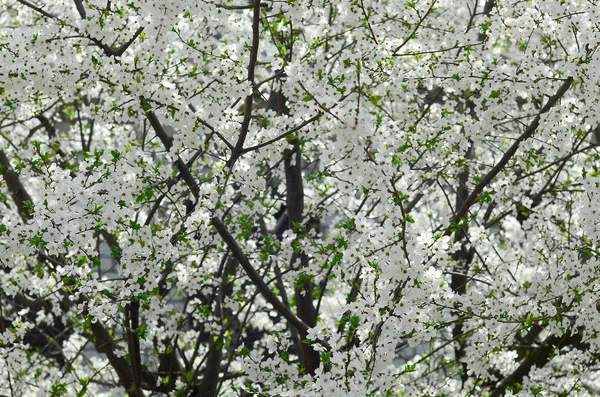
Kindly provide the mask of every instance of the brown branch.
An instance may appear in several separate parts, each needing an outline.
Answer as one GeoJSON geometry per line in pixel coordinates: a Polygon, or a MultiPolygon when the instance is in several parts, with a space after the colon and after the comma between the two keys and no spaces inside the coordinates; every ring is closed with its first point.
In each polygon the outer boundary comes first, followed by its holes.
{"type": "MultiPolygon", "coordinates": [[[[455,241],[461,243],[460,248],[451,255],[454,262],[454,268],[456,271],[451,273],[451,290],[459,295],[465,295],[467,291],[467,275],[473,259],[473,251],[468,247],[466,239],[468,230],[465,226],[455,235],[455,241]]],[[[460,376],[464,385],[468,378],[468,369],[466,363],[461,361],[465,354],[465,350],[466,346],[464,340],[458,337],[464,333],[463,324],[463,320],[458,320],[452,328],[452,335],[458,342],[455,346],[455,356],[458,363],[462,369],[460,376]]],[[[454,208],[458,209],[463,206],[468,198],[469,193],[467,185],[470,173],[469,167],[465,167],[460,173],[458,177],[459,186],[457,187],[455,204],[454,208]]],[[[471,159],[475,150],[472,141],[465,156],[466,159],[471,159]]]]}
{"type": "Polygon", "coordinates": [[[122,46],[115,50],[113,50],[113,54],[116,58],[117,57],[121,56],[133,43],[142,32],[144,29],[144,27],[139,27],[134,34],[131,39],[122,45],[122,46]]]}
{"type": "MultiPolygon", "coordinates": [[[[141,352],[138,331],[140,327],[139,320],[140,305],[138,300],[132,299],[130,303],[126,306],[125,313],[126,334],[128,343],[130,367],[127,369],[129,376],[125,379],[131,379],[131,385],[136,385],[130,390],[134,393],[142,393],[142,389],[147,389],[167,393],[173,390],[175,385],[173,375],[174,373],[178,374],[181,370],[173,349],[171,352],[159,354],[159,367],[157,372],[151,372],[141,364],[141,352]],[[167,376],[172,377],[168,383],[155,384],[159,376],[167,376]]],[[[111,249],[115,248],[118,252],[122,251],[116,238],[105,229],[101,229],[100,233],[111,249]]],[[[100,334],[104,340],[103,344],[108,342],[108,346],[114,345],[114,341],[108,340],[106,335],[100,334]]],[[[103,345],[98,345],[96,339],[96,347],[99,352],[104,352],[103,345]]],[[[120,264],[120,258],[113,256],[113,260],[120,264]]],[[[139,397],[144,394],[131,394],[134,396],[139,397]]],[[[166,265],[171,269],[172,265],[166,265]]],[[[115,365],[121,365],[118,361],[115,365]]],[[[110,334],[106,334],[111,338],[110,334]]]]}
{"type": "MultiPolygon", "coordinates": [[[[68,24],[72,28],[83,37],[91,41],[104,51],[105,55],[112,57],[120,57],[132,44],[143,31],[145,27],[139,27],[134,34],[132,38],[117,49],[115,49],[98,39],[85,34],[81,33],[78,27],[68,24]]],[[[48,18],[57,19],[64,23],[66,21],[61,20],[56,16],[45,11],[41,8],[25,0],[16,0],[20,3],[48,18]]],[[[81,18],[85,20],[86,14],[82,0],[74,0],[77,9],[81,18]]]]}
{"type": "Polygon", "coordinates": [[[45,11],[39,7],[25,0],[18,0],[18,2],[30,8],[44,16],[51,19],[55,19],[57,17],[56,16],[45,11]]]}
{"type": "MultiPolygon", "coordinates": [[[[286,199],[289,229],[295,232],[297,236],[303,233],[303,229],[304,195],[302,173],[302,158],[299,140],[297,138],[292,141],[293,149],[289,149],[284,152],[284,165],[286,180],[286,188],[287,194],[286,199]]],[[[296,284],[295,289],[295,294],[297,313],[299,318],[310,327],[316,326],[316,311],[314,305],[312,293],[312,282],[308,276],[305,276],[304,282],[300,285],[296,284]]],[[[307,373],[312,374],[318,368],[320,361],[320,355],[307,344],[301,343],[300,358],[303,365],[306,369],[307,373]]],[[[303,251],[293,257],[289,268],[293,268],[295,260],[300,259],[301,265],[303,269],[308,267],[309,263],[309,258],[303,251]]],[[[306,339],[306,332],[300,331],[300,337],[302,340],[306,339]]]]}
{"type": "MultiPolygon", "coordinates": [[[[568,90],[574,81],[572,77],[568,77],[563,83],[555,94],[549,98],[548,102],[544,106],[532,122],[507,151],[502,158],[484,177],[475,187],[466,200],[451,219],[450,223],[455,223],[459,222],[466,217],[471,206],[476,202],[478,197],[483,191],[502,170],[514,155],[523,141],[531,137],[539,125],[541,115],[548,112],[568,90]]],[[[447,235],[451,234],[450,227],[446,231],[447,235]]]]}
{"type": "Polygon", "coordinates": [[[250,57],[248,67],[248,72],[247,79],[251,84],[253,92],[252,92],[246,97],[245,104],[245,110],[239,137],[228,162],[229,169],[232,169],[234,164],[242,153],[249,127],[252,115],[253,96],[255,87],[254,83],[255,77],[255,69],[257,61],[260,37],[260,0],[253,0],[253,14],[252,29],[253,33],[252,38],[252,44],[250,52],[250,57]]]}
{"type": "Polygon", "coordinates": [[[75,5],[78,12],[81,18],[82,19],[86,19],[86,12],[82,0],[74,0],[75,5]]]}
{"type": "Polygon", "coordinates": [[[17,173],[13,169],[8,158],[4,152],[0,150],[0,171],[5,181],[12,199],[16,206],[19,214],[24,221],[28,221],[32,218],[32,214],[29,211],[33,203],[31,197],[22,184],[17,173]]]}
{"type": "Polygon", "coordinates": [[[535,366],[542,369],[551,359],[553,350],[575,343],[579,337],[576,335],[571,335],[567,333],[561,337],[557,336],[548,336],[541,345],[527,356],[514,371],[500,382],[496,386],[489,395],[489,397],[498,397],[503,396],[507,388],[523,381],[524,377],[528,375],[531,369],[535,366]]]}
{"type": "MultiPolygon", "coordinates": [[[[196,396],[201,397],[212,397],[218,395],[219,381],[219,374],[221,370],[221,364],[223,360],[223,347],[225,344],[225,334],[224,330],[227,329],[231,335],[231,342],[229,349],[234,349],[234,340],[238,339],[241,329],[239,320],[231,309],[222,307],[226,297],[230,298],[233,292],[233,279],[238,267],[239,261],[233,257],[229,257],[225,262],[221,276],[221,286],[215,300],[215,316],[220,319],[221,325],[223,329],[220,334],[213,335],[206,360],[206,364],[202,381],[198,387],[196,396]]],[[[216,276],[219,276],[220,270],[216,276]]]]}
{"type": "Polygon", "coordinates": [[[136,391],[132,391],[133,380],[130,368],[125,358],[120,357],[115,353],[116,345],[112,337],[99,320],[91,323],[90,327],[95,339],[95,344],[98,351],[105,354],[116,373],[119,378],[120,383],[126,390],[128,396],[133,397],[143,396],[142,390],[136,391]]]}
{"type": "MultiPolygon", "coordinates": [[[[200,190],[197,182],[184,161],[178,156],[177,158],[176,164],[182,178],[188,186],[192,194],[197,202],[200,198],[200,190]]],[[[166,132],[154,112],[147,110],[146,115],[151,125],[167,151],[171,150],[172,144],[172,139],[166,132]]],[[[149,105],[146,99],[142,97],[142,103],[145,109],[149,105]]]]}
{"type": "MultiPolygon", "coordinates": [[[[361,288],[362,284],[362,266],[360,266],[352,282],[351,287],[350,293],[346,296],[346,304],[349,304],[355,302],[357,298],[361,288]]],[[[337,331],[340,335],[344,333],[346,324],[348,323],[347,319],[351,313],[347,311],[342,315],[342,318],[339,322],[337,331]],[[341,321],[345,319],[346,321],[341,321]]]]}
{"type": "Polygon", "coordinates": [[[214,217],[211,222],[227,246],[231,251],[233,255],[239,262],[243,269],[265,299],[266,301],[270,303],[275,310],[287,320],[300,332],[306,334],[309,328],[309,326],[296,316],[289,308],[285,306],[269,288],[262,278],[254,268],[233,237],[230,233],[227,228],[219,218],[214,217]]]}
{"type": "Polygon", "coordinates": [[[138,332],[139,326],[139,301],[134,299],[125,307],[125,321],[127,325],[126,333],[127,337],[131,370],[133,385],[133,390],[136,396],[142,396],[143,394],[141,386],[141,375],[142,371],[140,345],[138,332]]]}
{"type": "Polygon", "coordinates": [[[306,120],[297,126],[274,138],[257,145],[245,148],[242,150],[242,154],[262,148],[267,146],[291,135],[300,130],[304,127],[312,123],[320,118],[323,114],[321,111],[314,116],[306,120]]]}
{"type": "MultiPolygon", "coordinates": [[[[217,4],[213,4],[218,8],[222,8],[228,10],[237,10],[252,9],[255,7],[255,3],[250,3],[252,4],[242,5],[233,5],[217,4]]],[[[269,9],[269,5],[266,3],[260,3],[259,6],[262,7],[269,9]]]]}
{"type": "MultiPolygon", "coordinates": [[[[139,27],[134,34],[131,39],[122,45],[117,49],[115,49],[101,40],[96,38],[89,35],[83,36],[88,39],[98,46],[98,47],[102,49],[105,55],[109,57],[120,57],[133,43],[142,32],[144,29],[144,27],[139,27]]],[[[78,30],[76,27],[75,29],[77,32],[78,30]]]]}
{"type": "Polygon", "coordinates": [[[435,7],[437,0],[433,0],[429,8],[423,16],[424,17],[421,17],[413,30],[399,46],[393,51],[392,56],[396,56],[399,51],[414,37],[421,25],[425,20],[433,11],[435,7]]]}

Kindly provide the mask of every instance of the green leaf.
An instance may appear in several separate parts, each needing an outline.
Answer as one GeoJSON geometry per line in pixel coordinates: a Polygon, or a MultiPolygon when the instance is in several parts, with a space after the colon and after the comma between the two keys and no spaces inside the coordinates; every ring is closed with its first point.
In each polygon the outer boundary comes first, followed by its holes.
{"type": "Polygon", "coordinates": [[[117,161],[121,159],[121,154],[120,152],[116,150],[112,150],[111,153],[113,157],[113,160],[117,161]]]}
{"type": "Polygon", "coordinates": [[[378,106],[378,101],[382,99],[383,97],[379,95],[372,95],[369,100],[373,105],[378,106]]]}
{"type": "Polygon", "coordinates": [[[147,326],[145,325],[140,327],[136,330],[138,337],[145,341],[146,340],[147,332],[147,326]]]}
{"type": "Polygon", "coordinates": [[[250,353],[250,349],[249,351],[248,347],[244,346],[240,351],[239,354],[242,356],[248,356],[250,353]]]}
{"type": "Polygon", "coordinates": [[[481,26],[482,33],[485,34],[488,30],[491,25],[492,25],[492,21],[485,21],[487,22],[483,22],[481,26]]]}
{"type": "Polygon", "coordinates": [[[483,203],[483,202],[488,203],[492,202],[493,200],[493,198],[490,192],[484,192],[477,197],[478,202],[483,203]]]}
{"type": "Polygon", "coordinates": [[[111,254],[116,260],[120,260],[121,256],[121,251],[118,246],[111,246],[111,254]]]}
{"type": "Polygon", "coordinates": [[[360,324],[360,317],[359,317],[355,315],[350,318],[350,323],[351,329],[357,329],[360,324]]]}
{"type": "Polygon", "coordinates": [[[30,245],[34,247],[43,248],[49,243],[44,240],[43,240],[41,236],[39,235],[37,235],[29,239],[30,245]]]}
{"type": "Polygon", "coordinates": [[[145,201],[151,200],[154,194],[154,190],[149,187],[147,187],[136,199],[136,203],[139,204],[145,201]]]}
{"type": "Polygon", "coordinates": [[[67,389],[65,384],[61,383],[57,383],[52,386],[51,391],[51,397],[58,397],[67,394],[67,389]]]}
{"type": "Polygon", "coordinates": [[[23,204],[28,214],[32,215],[34,212],[34,208],[32,202],[28,200],[27,200],[23,202],[23,204]]]}
{"type": "Polygon", "coordinates": [[[465,219],[461,219],[461,221],[459,222],[451,222],[449,227],[449,231],[453,233],[461,230],[465,227],[467,222],[466,221],[465,219]]]}
{"type": "Polygon", "coordinates": [[[139,301],[146,302],[147,302],[148,298],[149,298],[148,294],[144,293],[141,293],[136,296],[136,297],[139,301]]]}

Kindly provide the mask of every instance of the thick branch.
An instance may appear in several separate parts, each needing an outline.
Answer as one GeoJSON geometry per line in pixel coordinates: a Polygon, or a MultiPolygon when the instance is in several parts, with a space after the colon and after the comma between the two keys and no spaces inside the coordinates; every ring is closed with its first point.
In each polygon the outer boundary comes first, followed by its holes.
{"type": "Polygon", "coordinates": [[[145,27],[139,27],[134,34],[131,39],[122,45],[122,46],[115,50],[112,50],[112,55],[116,56],[117,57],[121,56],[133,43],[137,38],[143,31],[145,27]]]}
{"type": "MultiPolygon", "coordinates": [[[[297,235],[303,232],[302,228],[304,207],[304,196],[301,161],[302,161],[299,141],[296,138],[293,142],[293,149],[286,150],[284,154],[284,164],[286,179],[287,195],[286,200],[289,224],[289,228],[294,231],[297,235]]],[[[298,317],[306,324],[311,327],[316,326],[316,312],[313,301],[312,292],[312,283],[309,277],[305,277],[304,283],[295,286],[295,297],[298,317]]],[[[300,358],[308,373],[312,374],[319,367],[320,355],[307,344],[301,344],[300,358]]],[[[308,256],[302,252],[297,255],[293,255],[292,262],[299,258],[303,269],[307,267],[309,261],[308,256]]],[[[300,338],[305,339],[307,334],[300,332],[300,338]]]]}
{"type": "Polygon", "coordinates": [[[125,359],[115,354],[116,346],[111,336],[104,326],[98,321],[92,323],[90,327],[94,336],[96,346],[98,351],[104,353],[107,357],[111,365],[117,374],[121,384],[127,391],[129,397],[137,397],[143,395],[141,391],[142,390],[134,391],[130,390],[133,383],[132,373],[125,359]]]}
{"type": "MultiPolygon", "coordinates": [[[[233,5],[217,4],[213,4],[218,8],[222,8],[228,10],[238,10],[251,9],[255,7],[255,3],[250,3],[252,4],[242,5],[233,5]]],[[[266,3],[259,3],[260,7],[270,8],[268,7],[270,6],[266,3]]]]}
{"type": "Polygon", "coordinates": [[[24,221],[30,220],[32,216],[29,211],[29,209],[32,204],[32,199],[22,184],[17,173],[14,170],[11,165],[9,160],[4,152],[0,150],[0,163],[1,173],[5,181],[12,199],[17,207],[19,214],[24,221]]]}
{"type": "MultiPolygon", "coordinates": [[[[173,390],[174,386],[174,381],[173,374],[178,374],[181,370],[175,355],[175,350],[165,353],[159,354],[159,367],[156,373],[151,372],[141,364],[141,351],[138,331],[140,327],[140,305],[138,300],[132,299],[125,309],[125,317],[126,331],[129,353],[128,379],[130,378],[132,383],[135,387],[132,395],[137,396],[142,395],[134,393],[142,393],[142,389],[148,389],[167,393],[173,390]],[[169,382],[156,385],[156,381],[159,376],[167,376],[171,377],[169,382]]],[[[99,232],[112,250],[113,246],[118,252],[122,252],[118,242],[114,236],[104,229],[99,232]]],[[[95,333],[97,352],[104,352],[101,346],[107,343],[109,347],[115,344],[110,334],[100,333],[104,340],[100,346],[95,333]]],[[[113,256],[113,260],[120,264],[119,258],[113,256]]],[[[118,361],[116,364],[121,365],[118,361]]]]}
{"type": "MultiPolygon", "coordinates": [[[[232,280],[237,270],[239,261],[231,256],[226,260],[221,276],[221,286],[215,300],[215,316],[220,319],[221,324],[231,333],[231,342],[230,349],[234,348],[235,341],[240,333],[240,328],[239,320],[230,308],[223,307],[223,303],[226,298],[230,298],[233,292],[233,284],[232,280]]],[[[223,358],[223,347],[225,344],[225,334],[223,331],[219,334],[213,335],[208,354],[206,360],[206,364],[202,381],[199,386],[194,397],[215,397],[218,395],[219,381],[219,375],[223,358]]],[[[219,276],[220,270],[216,276],[219,276]]]]}
{"type": "Polygon", "coordinates": [[[112,48],[111,46],[103,42],[99,39],[89,36],[90,35],[85,36],[103,50],[104,54],[109,57],[120,57],[133,43],[142,32],[144,29],[144,27],[139,27],[134,34],[131,39],[122,45],[117,49],[112,48]]]}
{"type": "MultiPolygon", "coordinates": [[[[452,273],[451,278],[451,287],[454,292],[460,295],[466,294],[466,289],[468,280],[467,276],[473,256],[473,252],[467,245],[466,239],[468,228],[464,227],[455,236],[455,242],[461,242],[460,249],[452,254],[452,258],[455,263],[455,268],[457,271],[452,273]]],[[[465,341],[458,336],[463,335],[463,321],[459,318],[452,329],[453,336],[457,341],[455,348],[455,355],[463,370],[460,376],[464,385],[468,378],[468,369],[465,363],[461,361],[465,353],[465,341]]],[[[459,175],[458,179],[459,185],[456,192],[455,208],[458,209],[466,202],[469,193],[467,183],[470,175],[468,166],[459,175]]],[[[472,142],[471,145],[467,151],[466,156],[467,159],[471,158],[474,151],[472,142]]]]}
{"type": "Polygon", "coordinates": [[[83,4],[83,0],[74,0],[74,2],[76,6],[76,8],[81,18],[82,19],[86,19],[86,13],[85,8],[83,4]]]}
{"type": "Polygon", "coordinates": [[[139,302],[134,299],[127,305],[125,310],[126,322],[128,328],[126,333],[127,337],[131,370],[134,387],[134,391],[138,396],[142,396],[141,381],[141,372],[142,374],[140,344],[138,332],[139,326],[139,302]]]}
{"type": "Polygon", "coordinates": [[[573,336],[566,334],[561,337],[555,336],[549,336],[542,344],[542,345],[529,354],[521,363],[510,375],[503,379],[489,395],[489,397],[498,397],[503,396],[507,388],[511,387],[517,383],[521,383],[524,377],[528,375],[533,366],[540,368],[542,368],[552,359],[551,354],[554,349],[558,349],[562,347],[573,343],[577,336],[573,336]]]}

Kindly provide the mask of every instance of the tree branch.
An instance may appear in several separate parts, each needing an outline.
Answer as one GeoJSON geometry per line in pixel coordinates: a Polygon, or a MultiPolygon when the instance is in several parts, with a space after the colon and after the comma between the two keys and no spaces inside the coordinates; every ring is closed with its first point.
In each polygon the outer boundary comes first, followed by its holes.
{"type": "MultiPolygon", "coordinates": [[[[254,91],[255,69],[257,61],[260,36],[260,31],[259,27],[260,19],[260,0],[253,0],[253,19],[252,28],[253,32],[252,39],[252,46],[250,52],[250,58],[248,66],[247,80],[251,83],[252,89],[254,91]]],[[[231,169],[243,151],[243,147],[248,131],[252,114],[253,96],[254,92],[251,93],[246,97],[245,104],[245,110],[239,137],[228,162],[229,169],[231,169]]]]}
{"type": "Polygon", "coordinates": [[[86,19],[86,12],[82,0],[74,0],[75,5],[78,12],[81,18],[82,19],[86,19]]]}
{"type": "Polygon", "coordinates": [[[319,119],[323,114],[321,111],[314,116],[306,120],[297,126],[274,138],[257,145],[249,147],[243,149],[241,153],[244,154],[270,145],[298,131],[307,125],[308,125],[319,119]]]}
{"type": "Polygon", "coordinates": [[[553,350],[573,343],[574,336],[567,334],[560,337],[556,336],[549,336],[539,347],[529,354],[513,372],[501,381],[489,395],[489,397],[498,397],[503,396],[507,388],[521,382],[529,373],[533,366],[540,368],[544,367],[551,359],[551,354],[553,350]]]}
{"type": "Polygon", "coordinates": [[[129,397],[139,397],[144,395],[140,388],[134,388],[138,391],[131,390],[131,386],[134,384],[131,371],[125,359],[115,354],[116,346],[112,337],[103,325],[98,321],[91,323],[90,327],[94,336],[96,346],[98,351],[104,353],[118,376],[121,384],[126,390],[129,397]]]}
{"type": "MultiPolygon", "coordinates": [[[[115,49],[98,39],[85,34],[81,33],[78,27],[69,24],[70,27],[87,39],[91,41],[104,51],[105,55],[112,57],[119,57],[128,49],[141,33],[144,29],[144,27],[139,27],[134,34],[132,38],[117,49],[115,49]]],[[[16,0],[20,3],[30,8],[44,16],[51,19],[61,19],[56,16],[43,10],[43,9],[25,0],[16,0]]],[[[86,14],[82,0],[74,0],[76,7],[81,18],[85,20],[86,14]]],[[[65,23],[62,19],[61,22],[65,23]]]]}
{"type": "Polygon", "coordinates": [[[136,299],[132,299],[125,309],[125,313],[127,328],[126,332],[128,344],[130,363],[134,390],[137,396],[142,396],[141,379],[141,375],[142,371],[140,345],[138,332],[139,326],[139,303],[136,299]]]}
{"type": "MultiPolygon", "coordinates": [[[[532,122],[507,151],[502,158],[484,177],[475,187],[469,195],[467,199],[451,219],[450,223],[456,223],[466,217],[471,206],[476,202],[478,197],[483,191],[502,170],[514,155],[523,141],[531,137],[539,125],[541,115],[548,112],[568,90],[574,81],[572,77],[568,77],[563,83],[558,90],[549,100],[532,122]]],[[[446,231],[447,235],[451,234],[449,227],[446,231]]]]}
{"type": "MultiPolygon", "coordinates": [[[[303,228],[304,196],[301,161],[302,163],[300,144],[297,138],[292,141],[293,148],[289,149],[284,152],[284,164],[286,180],[286,188],[287,194],[286,199],[289,229],[294,231],[298,235],[303,233],[303,228]]],[[[316,311],[314,305],[312,293],[312,282],[309,277],[304,277],[304,281],[300,285],[296,284],[294,289],[295,291],[296,307],[298,316],[304,323],[311,327],[316,326],[316,311]]],[[[313,374],[319,365],[320,359],[320,354],[306,344],[301,343],[300,357],[303,365],[309,374],[313,374]]],[[[300,259],[302,269],[308,267],[309,259],[305,252],[301,252],[292,256],[292,262],[289,268],[293,268],[295,260],[300,259]]],[[[300,337],[302,340],[306,339],[306,332],[300,332],[300,337]]]]}
{"type": "Polygon", "coordinates": [[[0,150],[0,163],[1,173],[5,181],[12,199],[16,206],[19,214],[24,221],[28,221],[32,218],[32,214],[30,214],[29,210],[32,204],[32,199],[22,184],[17,173],[13,169],[8,158],[4,152],[5,151],[0,150]]]}
{"type": "Polygon", "coordinates": [[[118,57],[122,55],[133,43],[137,38],[143,31],[145,27],[139,27],[134,34],[131,39],[115,50],[112,50],[113,54],[112,55],[116,57],[118,57]]]}
{"type": "MultiPolygon", "coordinates": [[[[188,186],[192,194],[197,202],[200,198],[200,192],[198,184],[185,163],[178,155],[176,164],[182,178],[188,186]]],[[[146,116],[157,135],[168,152],[172,148],[172,139],[166,132],[154,112],[148,110],[146,112],[146,116]]],[[[142,97],[142,105],[146,108],[148,104],[146,99],[142,97]]]]}
{"type": "Polygon", "coordinates": [[[300,332],[306,334],[309,328],[309,326],[296,316],[290,309],[285,306],[269,288],[258,273],[253,267],[227,228],[219,218],[214,217],[211,222],[225,243],[231,251],[233,255],[238,261],[248,276],[266,300],[272,305],[275,310],[287,320],[300,332]]]}
{"type": "Polygon", "coordinates": [[[51,19],[55,19],[57,17],[56,16],[45,11],[39,7],[25,0],[18,0],[18,2],[30,8],[44,16],[51,19]]]}
{"type": "MultiPolygon", "coordinates": [[[[206,364],[202,380],[194,397],[212,397],[218,395],[219,381],[219,374],[221,370],[221,364],[223,360],[223,348],[225,344],[225,334],[224,329],[227,329],[231,335],[231,339],[230,349],[234,348],[235,341],[240,333],[241,328],[239,320],[230,308],[222,307],[226,297],[230,298],[233,291],[233,279],[237,269],[239,261],[233,257],[229,257],[225,262],[222,273],[220,274],[221,284],[219,291],[216,295],[214,300],[215,304],[215,316],[220,319],[221,325],[223,328],[220,334],[212,335],[212,340],[206,360],[206,364]]],[[[219,276],[220,271],[216,273],[219,276]]]]}
{"type": "MultiPolygon", "coordinates": [[[[243,5],[233,5],[217,4],[213,4],[218,8],[222,8],[228,10],[237,10],[252,9],[255,7],[255,3],[249,3],[251,4],[243,5]]],[[[269,5],[266,3],[259,3],[260,7],[263,7],[269,9],[269,5]]]]}

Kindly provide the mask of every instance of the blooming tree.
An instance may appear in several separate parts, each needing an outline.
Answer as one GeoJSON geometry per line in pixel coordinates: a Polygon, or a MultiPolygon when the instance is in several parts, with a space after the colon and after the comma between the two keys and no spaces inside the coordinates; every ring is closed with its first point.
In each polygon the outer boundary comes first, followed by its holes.
{"type": "Polygon", "coordinates": [[[599,223],[600,157],[599,85],[600,6],[589,0],[554,1],[346,0],[339,1],[207,0],[1,0],[0,27],[0,394],[10,396],[160,395],[183,396],[337,396],[597,395],[600,391],[599,223]]]}

